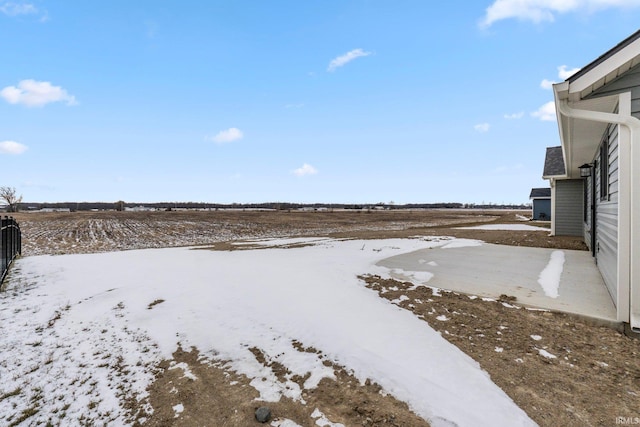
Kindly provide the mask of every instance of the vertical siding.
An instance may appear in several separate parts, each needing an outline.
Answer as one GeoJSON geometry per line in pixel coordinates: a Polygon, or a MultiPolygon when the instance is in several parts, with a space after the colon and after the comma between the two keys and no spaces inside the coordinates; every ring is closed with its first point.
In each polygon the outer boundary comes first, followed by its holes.
{"type": "Polygon", "coordinates": [[[583,200],[584,196],[583,189],[583,179],[575,180],[560,180],[556,181],[556,198],[555,221],[556,227],[555,234],[559,236],[582,236],[584,231],[583,228],[583,200]]]}
{"type": "MultiPolygon", "coordinates": [[[[596,255],[597,263],[608,289],[615,301],[617,293],[618,222],[618,125],[611,125],[607,129],[609,140],[608,160],[609,168],[608,196],[604,199],[601,198],[600,178],[600,168],[596,168],[596,255]]],[[[601,162],[599,153],[596,161],[601,162]]]]}

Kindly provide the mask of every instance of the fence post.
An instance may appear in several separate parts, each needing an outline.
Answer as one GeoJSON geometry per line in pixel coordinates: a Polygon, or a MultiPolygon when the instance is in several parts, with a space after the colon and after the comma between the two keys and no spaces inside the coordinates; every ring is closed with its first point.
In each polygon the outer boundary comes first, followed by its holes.
{"type": "Polygon", "coordinates": [[[14,218],[6,216],[3,219],[0,215],[0,255],[1,259],[0,266],[0,290],[3,281],[7,274],[8,269],[17,254],[21,254],[21,231],[18,224],[14,218]]]}
{"type": "Polygon", "coordinates": [[[16,223],[17,242],[17,253],[21,255],[22,254],[21,235],[21,231],[18,224],[16,223]]]}
{"type": "Polygon", "coordinates": [[[8,248],[6,244],[7,228],[7,219],[0,217],[0,238],[1,242],[0,247],[0,256],[2,259],[1,263],[0,278],[0,284],[4,278],[8,265],[8,248]]]}
{"type": "Polygon", "coordinates": [[[14,254],[14,250],[13,245],[14,241],[13,230],[13,218],[9,216],[8,227],[9,227],[8,234],[8,246],[9,258],[8,265],[10,265],[12,260],[13,260],[14,254]]]}

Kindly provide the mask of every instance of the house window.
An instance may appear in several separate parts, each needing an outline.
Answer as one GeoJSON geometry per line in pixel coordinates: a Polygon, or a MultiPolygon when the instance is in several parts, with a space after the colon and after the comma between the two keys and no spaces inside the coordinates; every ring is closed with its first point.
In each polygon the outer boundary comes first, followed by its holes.
{"type": "Polygon", "coordinates": [[[600,149],[600,200],[608,200],[609,196],[609,133],[609,129],[607,129],[605,136],[601,144],[600,149]]]}

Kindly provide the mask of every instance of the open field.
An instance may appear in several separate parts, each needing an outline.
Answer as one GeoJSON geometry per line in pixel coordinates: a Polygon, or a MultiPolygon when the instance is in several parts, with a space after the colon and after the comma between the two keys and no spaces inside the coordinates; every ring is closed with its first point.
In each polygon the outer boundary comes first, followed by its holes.
{"type": "MultiPolygon", "coordinates": [[[[449,292],[433,292],[430,288],[386,279],[373,275],[364,275],[360,280],[381,297],[412,313],[479,363],[497,385],[536,422],[543,426],[615,426],[617,417],[640,417],[640,343],[617,332],[567,315],[524,309],[508,299],[489,301],[449,292]]],[[[449,236],[478,239],[493,243],[574,249],[585,249],[579,239],[550,237],[543,231],[460,230],[456,227],[492,223],[521,223],[524,212],[439,210],[435,211],[349,212],[101,212],[65,214],[19,213],[16,217],[23,228],[24,256],[40,254],[87,253],[115,250],[175,246],[207,245],[219,250],[231,249],[230,242],[253,239],[310,236],[363,239],[421,236],[449,236]]],[[[174,360],[165,360],[152,369],[156,379],[150,387],[147,403],[155,409],[143,425],[205,425],[238,426],[256,425],[252,412],[261,403],[254,400],[258,395],[247,377],[231,371],[223,364],[203,364],[199,349],[180,348],[173,354],[174,360]],[[183,404],[181,416],[176,419],[175,404],[183,404]],[[199,381],[187,379],[185,372],[193,372],[199,381]],[[174,369],[178,362],[183,369],[174,369]]],[[[380,391],[380,386],[372,382],[361,384],[348,369],[335,364],[336,380],[323,379],[316,388],[303,390],[306,405],[288,398],[269,405],[276,418],[293,420],[302,426],[320,425],[312,415],[313,408],[320,408],[332,422],[352,426],[427,426],[403,403],[380,391]]],[[[287,376],[286,368],[258,347],[251,350],[257,360],[279,376],[287,376]]],[[[128,400],[131,421],[141,422],[145,413],[140,402],[128,400]]],[[[6,394],[14,391],[0,389],[0,402],[21,397],[6,394]]],[[[301,352],[321,352],[298,342],[301,352]]]]}
{"type": "Polygon", "coordinates": [[[484,230],[457,230],[451,228],[488,222],[522,223],[515,214],[528,215],[530,211],[485,211],[453,210],[393,211],[336,211],[332,212],[268,211],[229,211],[117,212],[113,211],[66,213],[18,213],[13,215],[21,225],[23,232],[23,255],[88,253],[135,249],[204,245],[246,239],[311,236],[318,236],[354,238],[379,238],[442,234],[480,239],[490,243],[499,243],[515,245],[584,249],[584,245],[578,238],[550,238],[540,233],[524,232],[511,237],[509,233],[484,230]]]}

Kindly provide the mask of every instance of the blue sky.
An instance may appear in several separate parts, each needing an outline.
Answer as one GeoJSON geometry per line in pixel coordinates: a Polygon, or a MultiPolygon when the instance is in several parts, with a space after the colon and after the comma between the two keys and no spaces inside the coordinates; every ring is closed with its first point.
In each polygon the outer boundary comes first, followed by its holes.
{"type": "Polygon", "coordinates": [[[394,203],[464,202],[527,203],[530,188],[548,186],[541,178],[545,147],[559,145],[557,124],[548,104],[553,98],[549,83],[562,80],[637,30],[640,19],[640,0],[511,0],[451,2],[347,0],[289,1],[45,1],[0,1],[0,185],[16,187],[26,201],[126,201],[279,202],[394,203]]]}

